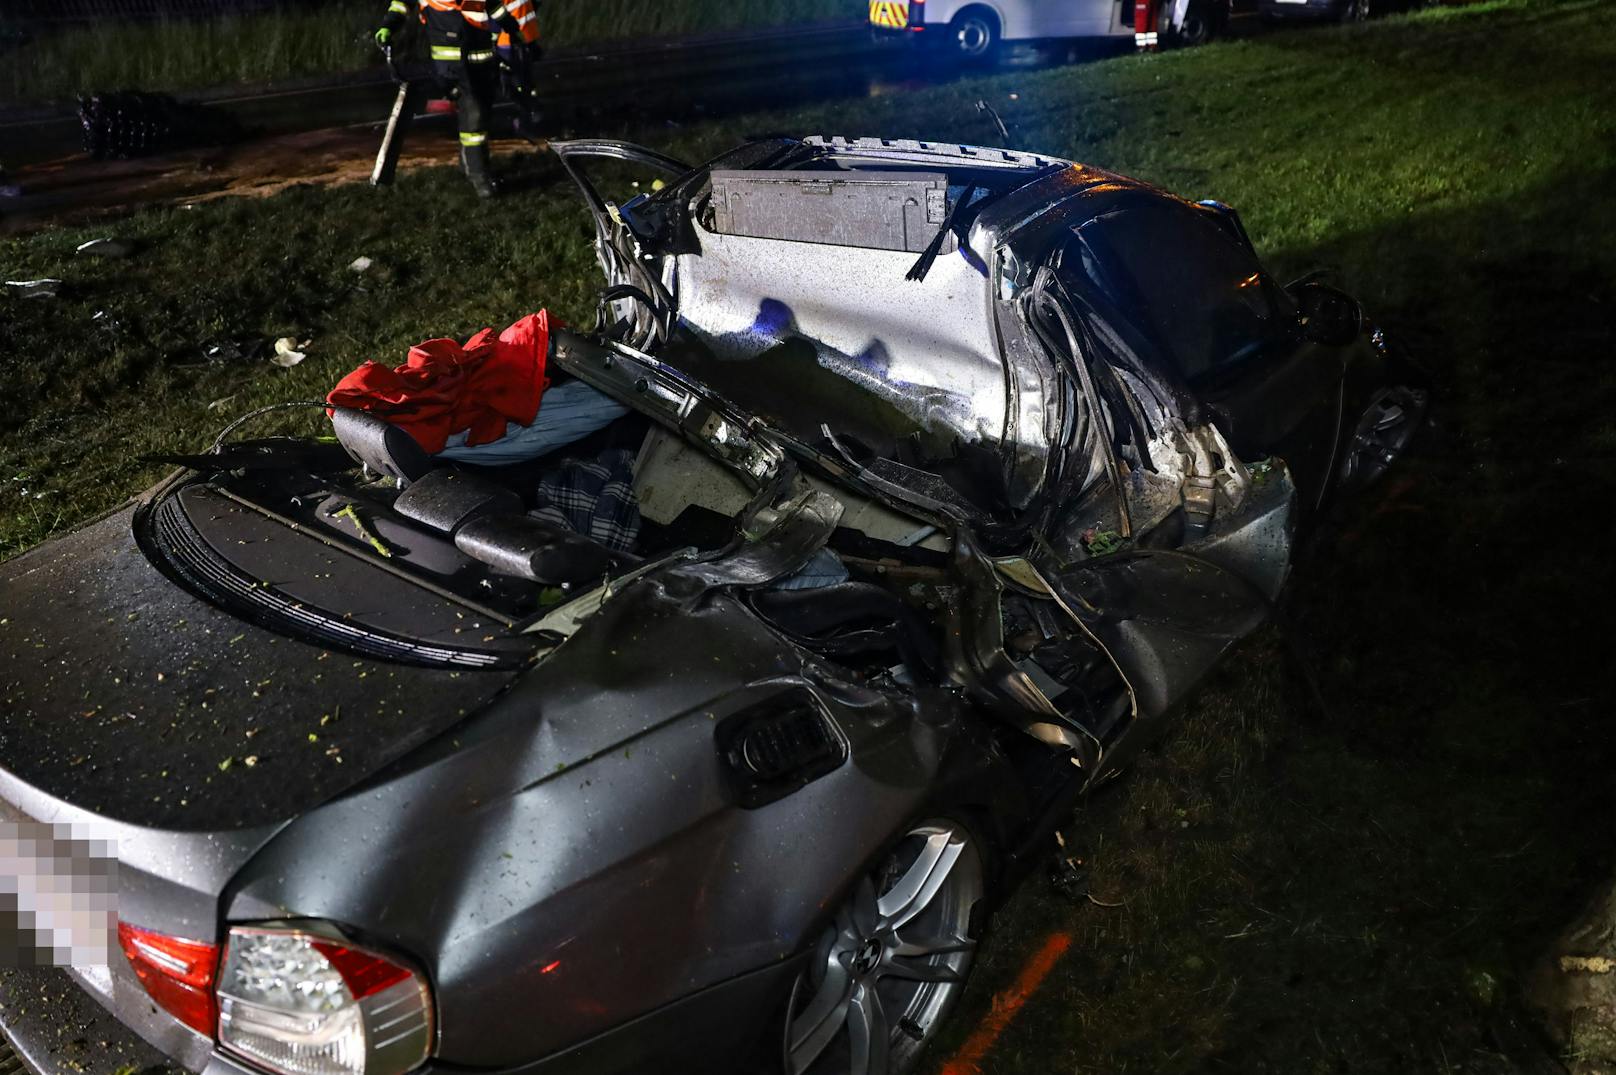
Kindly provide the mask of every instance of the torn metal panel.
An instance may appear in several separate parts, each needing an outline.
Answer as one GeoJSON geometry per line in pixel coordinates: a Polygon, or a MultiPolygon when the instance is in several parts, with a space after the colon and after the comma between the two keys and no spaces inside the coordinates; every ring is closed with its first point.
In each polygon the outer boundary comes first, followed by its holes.
{"type": "Polygon", "coordinates": [[[1143,550],[1092,559],[1064,569],[1045,570],[1044,575],[1064,606],[1106,649],[1126,677],[1142,720],[1158,720],[1188,694],[1234,644],[1258,628],[1266,617],[1271,603],[1253,584],[1212,561],[1174,550],[1143,550]]]}

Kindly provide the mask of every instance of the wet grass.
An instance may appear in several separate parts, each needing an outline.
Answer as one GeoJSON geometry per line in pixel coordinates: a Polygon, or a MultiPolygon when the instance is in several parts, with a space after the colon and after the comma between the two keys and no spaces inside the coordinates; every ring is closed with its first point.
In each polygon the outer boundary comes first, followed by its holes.
{"type": "MultiPolygon", "coordinates": [[[[0,105],[64,100],[99,90],[135,89],[174,92],[366,69],[380,63],[371,36],[387,8],[386,0],[333,0],[327,3],[271,12],[213,18],[127,21],[109,20],[57,30],[9,23],[0,9],[0,105]],[[24,43],[6,49],[20,34],[24,43]]],[[[626,0],[598,0],[594,3],[544,5],[539,19],[546,45],[563,48],[616,40],[801,23],[859,16],[840,0],[779,0],[761,5],[714,0],[677,0],[651,4],[626,0]]]]}
{"type": "MultiPolygon", "coordinates": [[[[1520,0],[1070,69],[1015,74],[655,135],[659,148],[698,158],[745,130],[793,128],[997,142],[973,102],[992,101],[1023,146],[1077,157],[1238,207],[1266,260],[1283,276],[1326,264],[1430,367],[1440,392],[1436,426],[1401,473],[1303,551],[1283,620],[1221,670],[1162,746],[1082,807],[1067,836],[1096,900],[1065,895],[1035,876],[1002,912],[951,1037],[931,1058],[940,1067],[1051,930],[1076,943],[986,1056],[988,1073],[1515,1071],[1518,984],[1539,947],[1612,864],[1616,749],[1605,716],[1604,650],[1616,632],[1606,596],[1616,383],[1610,312],[1616,305],[1616,137],[1604,85],[1616,62],[1610,3],[1520,0]]],[[[0,415],[0,554],[17,551],[110,506],[159,474],[139,454],[196,447],[229,416],[261,402],[316,396],[360,359],[398,355],[416,338],[507,322],[539,303],[584,320],[596,282],[586,221],[551,163],[533,156],[507,161],[525,188],[496,206],[473,205],[452,172],[413,173],[391,191],[298,188],[272,199],[143,212],[112,228],[68,229],[0,241],[4,277],[62,276],[69,289],[55,302],[0,298],[0,366],[9,404],[0,415]],[[295,369],[202,363],[206,341],[312,334],[310,359],[295,369]],[[110,229],[144,244],[127,262],[74,259],[73,245],[110,229]],[[362,277],[346,267],[360,253],[378,260],[362,277]]]]}

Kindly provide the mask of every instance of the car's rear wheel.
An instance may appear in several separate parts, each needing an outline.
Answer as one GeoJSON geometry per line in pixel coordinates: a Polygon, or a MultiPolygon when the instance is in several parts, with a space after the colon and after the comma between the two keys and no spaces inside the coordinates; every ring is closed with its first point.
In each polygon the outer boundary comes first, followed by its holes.
{"type": "Polygon", "coordinates": [[[789,1075],[895,1075],[909,1070],[957,1000],[974,957],[977,908],[985,894],[984,848],[965,823],[940,817],[912,827],[870,875],[860,880],[846,904],[839,910],[793,994],[786,1026],[785,1068],[789,1075]]]}

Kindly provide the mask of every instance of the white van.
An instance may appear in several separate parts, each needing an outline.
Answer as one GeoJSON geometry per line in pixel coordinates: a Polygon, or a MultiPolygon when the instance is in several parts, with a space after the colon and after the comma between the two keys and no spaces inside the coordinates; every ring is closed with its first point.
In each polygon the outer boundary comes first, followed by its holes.
{"type": "Polygon", "coordinates": [[[1199,44],[1214,37],[1226,25],[1229,0],[1158,0],[1142,25],[1136,25],[1135,0],[868,0],[868,19],[872,29],[885,35],[904,35],[918,44],[938,45],[962,60],[989,59],[1002,42],[1086,38],[1131,38],[1142,48],[1163,44],[1199,44]]]}

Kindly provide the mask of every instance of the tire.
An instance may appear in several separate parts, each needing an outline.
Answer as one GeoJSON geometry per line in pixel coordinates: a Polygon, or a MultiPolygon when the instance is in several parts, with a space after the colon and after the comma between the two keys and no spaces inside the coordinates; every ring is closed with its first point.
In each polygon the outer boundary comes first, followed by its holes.
{"type": "Polygon", "coordinates": [[[960,13],[950,24],[948,32],[951,51],[957,60],[967,63],[989,63],[995,58],[999,47],[1001,30],[997,18],[991,11],[981,8],[972,8],[960,13]]]}
{"type": "Polygon", "coordinates": [[[900,1075],[911,1070],[925,1045],[937,1034],[958,999],[974,959],[978,920],[985,903],[989,849],[965,821],[939,816],[914,825],[858,884],[823,936],[806,971],[796,984],[786,1016],[783,1069],[789,1075],[900,1075]]]}
{"type": "Polygon", "coordinates": [[[1212,5],[1202,0],[1197,0],[1187,6],[1183,24],[1174,30],[1171,43],[1173,47],[1194,47],[1203,45],[1215,39],[1221,30],[1212,11],[1212,5]]]}

